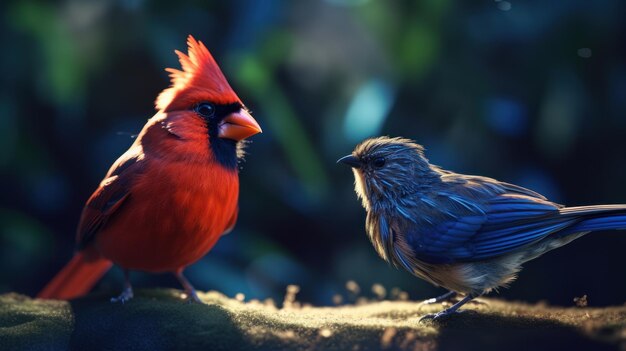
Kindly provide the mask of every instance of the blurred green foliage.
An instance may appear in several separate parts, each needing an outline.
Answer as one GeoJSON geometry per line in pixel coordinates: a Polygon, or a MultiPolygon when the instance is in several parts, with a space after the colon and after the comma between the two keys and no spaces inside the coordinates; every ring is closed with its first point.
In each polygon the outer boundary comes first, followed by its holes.
{"type": "MultiPolygon", "coordinates": [[[[271,73],[278,62],[270,62],[271,58],[262,62],[257,61],[254,56],[250,55],[239,60],[239,74],[234,77],[240,85],[250,88],[245,91],[257,101],[272,101],[272,117],[267,120],[270,129],[286,154],[288,160],[292,166],[294,171],[303,183],[306,197],[318,199],[322,198],[328,193],[328,180],[323,166],[306,132],[298,119],[297,114],[271,73]]],[[[272,44],[273,51],[278,51],[272,44]]]]}
{"type": "MultiPolygon", "coordinates": [[[[364,234],[364,213],[354,195],[351,172],[334,164],[336,159],[350,152],[360,138],[382,134],[409,136],[426,146],[428,156],[434,163],[459,172],[480,174],[527,186],[567,205],[626,202],[626,106],[626,27],[622,18],[626,3],[612,0],[506,1],[420,0],[416,1],[340,0],[290,2],[285,0],[183,1],[108,0],[104,1],[61,0],[54,2],[27,0],[0,3],[0,42],[5,51],[0,57],[0,145],[1,227],[0,290],[33,294],[72,256],[74,229],[82,206],[110,165],[132,142],[132,137],[154,112],[153,100],[169,83],[164,67],[178,67],[173,49],[184,49],[186,36],[191,33],[209,47],[237,92],[261,124],[265,133],[254,137],[241,172],[241,213],[236,231],[222,239],[210,254],[188,270],[197,287],[260,298],[282,296],[285,284],[300,283],[302,300],[329,304],[333,295],[344,290],[345,280],[356,279],[363,287],[377,282],[403,288],[415,299],[439,293],[435,288],[387,265],[375,255],[364,234]]],[[[624,274],[619,254],[626,243],[625,233],[596,234],[531,263],[505,297],[570,304],[572,296],[588,295],[592,304],[621,304],[626,284],[614,278],[624,274]]],[[[176,285],[172,277],[137,274],[134,279],[138,285],[176,285]]],[[[99,288],[115,290],[122,286],[119,271],[114,271],[103,280],[99,288]]]]}

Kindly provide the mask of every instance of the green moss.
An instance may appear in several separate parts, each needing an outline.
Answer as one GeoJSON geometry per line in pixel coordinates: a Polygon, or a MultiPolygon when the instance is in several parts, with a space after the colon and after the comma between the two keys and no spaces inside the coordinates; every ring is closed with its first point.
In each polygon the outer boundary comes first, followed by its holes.
{"type": "Polygon", "coordinates": [[[126,304],[110,304],[107,295],[95,294],[71,302],[37,300],[14,294],[0,295],[0,344],[3,349],[59,350],[63,349],[148,350],[188,349],[239,350],[259,349],[264,350],[290,349],[301,350],[349,350],[408,349],[412,350],[501,349],[511,350],[522,349],[617,349],[626,346],[626,307],[598,308],[562,308],[489,300],[483,304],[471,304],[464,313],[439,323],[418,323],[421,315],[441,309],[441,305],[426,306],[406,301],[384,301],[334,307],[301,307],[296,303],[289,308],[278,309],[273,304],[254,301],[244,303],[215,292],[200,294],[206,305],[186,304],[175,290],[140,290],[136,298],[126,304]]]}
{"type": "Polygon", "coordinates": [[[61,301],[34,300],[18,294],[0,295],[0,349],[9,349],[50,350],[67,348],[74,325],[74,320],[68,303],[61,301]]]}

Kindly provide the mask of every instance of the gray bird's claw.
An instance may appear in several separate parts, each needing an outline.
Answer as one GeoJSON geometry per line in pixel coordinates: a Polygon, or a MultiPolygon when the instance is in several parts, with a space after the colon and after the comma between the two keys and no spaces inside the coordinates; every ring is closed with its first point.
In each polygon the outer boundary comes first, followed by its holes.
{"type": "Polygon", "coordinates": [[[452,311],[446,310],[442,310],[444,311],[436,312],[438,313],[427,314],[423,316],[419,319],[419,323],[424,322],[431,320],[432,321],[439,321],[444,320],[454,315],[470,313],[475,313],[475,311],[471,310],[456,310],[452,311]]]}
{"type": "Polygon", "coordinates": [[[423,315],[419,320],[420,323],[431,320],[433,321],[440,320],[450,315],[447,313],[441,312],[436,313],[423,315]]]}
{"type": "Polygon", "coordinates": [[[455,314],[459,313],[463,313],[463,311],[456,311],[450,312],[445,310],[437,313],[427,314],[421,317],[419,320],[420,323],[423,322],[431,320],[434,321],[438,321],[443,320],[455,314]]]}

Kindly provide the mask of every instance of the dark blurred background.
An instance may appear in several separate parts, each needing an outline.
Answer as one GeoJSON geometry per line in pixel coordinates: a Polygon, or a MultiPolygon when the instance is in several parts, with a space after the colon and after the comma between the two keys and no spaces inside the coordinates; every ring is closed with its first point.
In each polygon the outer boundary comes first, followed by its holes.
{"type": "MultiPolygon", "coordinates": [[[[235,232],[222,238],[212,252],[188,270],[188,276],[200,290],[216,289],[232,296],[241,291],[249,299],[282,298],[287,284],[300,284],[299,301],[331,305],[333,295],[345,293],[345,281],[355,280],[367,297],[374,282],[408,291],[411,300],[426,298],[444,292],[379,260],[364,233],[364,212],[354,193],[352,172],[334,162],[365,137],[382,134],[412,138],[425,145],[431,162],[455,171],[488,176],[529,187],[558,202],[573,205],[626,202],[626,2],[617,0],[454,1],[450,0],[390,1],[373,0],[263,1],[71,1],[3,1],[0,7],[0,80],[0,293],[11,291],[34,295],[72,255],[75,229],[82,206],[113,161],[133,142],[132,138],[154,112],[153,100],[169,83],[164,67],[179,67],[173,49],[186,50],[185,37],[191,33],[209,47],[240,97],[252,110],[265,132],[254,137],[241,174],[240,216],[235,232]]],[[[527,264],[518,281],[498,295],[505,298],[573,305],[573,297],[587,294],[592,307],[626,302],[626,232],[597,232],[527,264]]],[[[135,287],[178,286],[173,276],[136,273],[132,276],[135,287]]],[[[122,271],[114,268],[97,286],[114,294],[122,287],[122,271]]]]}

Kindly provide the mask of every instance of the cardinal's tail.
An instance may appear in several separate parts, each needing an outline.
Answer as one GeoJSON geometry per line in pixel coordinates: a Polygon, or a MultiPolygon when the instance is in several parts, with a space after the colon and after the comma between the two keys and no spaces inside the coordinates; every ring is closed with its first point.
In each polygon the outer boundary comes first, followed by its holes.
{"type": "Polygon", "coordinates": [[[77,252],[68,264],[47,284],[37,297],[45,299],[72,299],[86,294],[96,283],[112,266],[112,262],[102,257],[92,248],[87,248],[77,252]]]}

